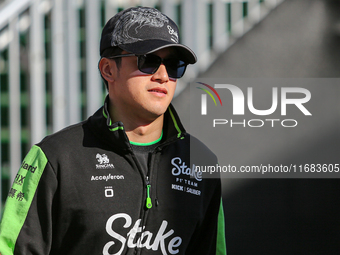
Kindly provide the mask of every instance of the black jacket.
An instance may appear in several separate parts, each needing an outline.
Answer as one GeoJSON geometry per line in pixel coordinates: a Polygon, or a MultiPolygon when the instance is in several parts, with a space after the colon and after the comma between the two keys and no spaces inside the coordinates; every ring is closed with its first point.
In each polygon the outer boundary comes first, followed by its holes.
{"type": "Polygon", "coordinates": [[[216,165],[216,157],[206,146],[185,132],[174,109],[171,105],[165,114],[162,140],[149,159],[148,173],[143,172],[133,152],[121,122],[111,123],[106,104],[87,120],[47,137],[41,142],[33,147],[24,160],[8,196],[0,229],[0,251],[2,255],[18,254],[22,255],[39,254],[77,255],[82,254],[161,254],[225,254],[223,211],[221,204],[221,187],[219,179],[206,179],[193,170],[194,166],[203,164],[216,165]],[[200,152],[200,156],[190,155],[190,146],[200,152]]]}

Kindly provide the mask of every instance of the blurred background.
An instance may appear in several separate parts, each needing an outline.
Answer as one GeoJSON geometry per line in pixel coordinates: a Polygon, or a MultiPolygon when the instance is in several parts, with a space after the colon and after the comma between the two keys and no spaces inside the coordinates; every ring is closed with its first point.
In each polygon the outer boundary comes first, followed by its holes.
{"type": "MultiPolygon", "coordinates": [[[[197,64],[189,67],[184,78],[179,81],[176,96],[173,102],[183,121],[190,131],[188,102],[189,98],[189,82],[196,78],[339,78],[340,71],[340,0],[152,0],[102,0],[2,0],[0,4],[0,101],[1,113],[0,146],[1,172],[0,205],[2,210],[9,189],[23,158],[34,143],[38,142],[46,135],[85,119],[101,106],[106,92],[100,78],[97,66],[99,58],[99,41],[101,29],[107,20],[117,12],[131,6],[139,5],[156,7],[173,19],[180,27],[181,41],[195,51],[199,60],[197,64]]],[[[340,181],[336,179],[223,179],[223,194],[228,254],[283,254],[340,254],[340,209],[338,198],[340,194],[340,181]]],[[[339,139],[337,126],[333,133],[319,138],[320,143],[311,148],[306,148],[305,154],[331,153],[327,148],[327,140],[339,139]]]]}

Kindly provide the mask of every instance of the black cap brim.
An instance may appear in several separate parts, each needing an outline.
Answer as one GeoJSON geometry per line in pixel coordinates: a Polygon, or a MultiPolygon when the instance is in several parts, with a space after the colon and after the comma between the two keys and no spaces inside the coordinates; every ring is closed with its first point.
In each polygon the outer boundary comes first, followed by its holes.
{"type": "Polygon", "coordinates": [[[131,53],[139,55],[142,55],[152,53],[161,49],[167,48],[170,47],[175,47],[178,51],[180,55],[182,60],[189,64],[193,64],[197,62],[197,58],[194,52],[188,47],[184,45],[176,43],[172,43],[168,41],[161,40],[157,40],[153,39],[154,40],[149,40],[139,41],[129,44],[120,44],[119,47],[124,50],[131,53]]]}

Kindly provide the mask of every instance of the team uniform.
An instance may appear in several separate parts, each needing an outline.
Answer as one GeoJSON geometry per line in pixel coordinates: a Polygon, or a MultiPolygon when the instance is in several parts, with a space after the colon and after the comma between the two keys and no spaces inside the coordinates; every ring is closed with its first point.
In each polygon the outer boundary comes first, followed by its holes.
{"type": "Polygon", "coordinates": [[[164,116],[163,132],[159,140],[149,144],[130,144],[122,122],[112,123],[109,116],[107,99],[103,107],[87,120],[47,137],[38,144],[33,146],[23,162],[9,193],[0,228],[0,251],[1,255],[22,254],[49,255],[110,254],[202,254],[206,255],[219,254],[226,254],[223,209],[221,205],[221,187],[220,178],[209,179],[194,171],[195,165],[216,165],[217,161],[216,157],[208,148],[195,138],[186,133],[172,105],[170,105],[164,116]],[[199,157],[190,153],[190,146],[201,153],[199,157]]]}

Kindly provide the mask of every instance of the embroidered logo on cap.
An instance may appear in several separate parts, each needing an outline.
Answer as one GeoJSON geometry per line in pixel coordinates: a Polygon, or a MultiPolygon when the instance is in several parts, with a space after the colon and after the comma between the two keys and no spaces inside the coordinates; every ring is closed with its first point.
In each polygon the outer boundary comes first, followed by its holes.
{"type": "Polygon", "coordinates": [[[176,43],[178,43],[178,33],[169,25],[167,25],[168,31],[169,29],[169,34],[172,35],[171,38],[172,41],[176,43]]]}

